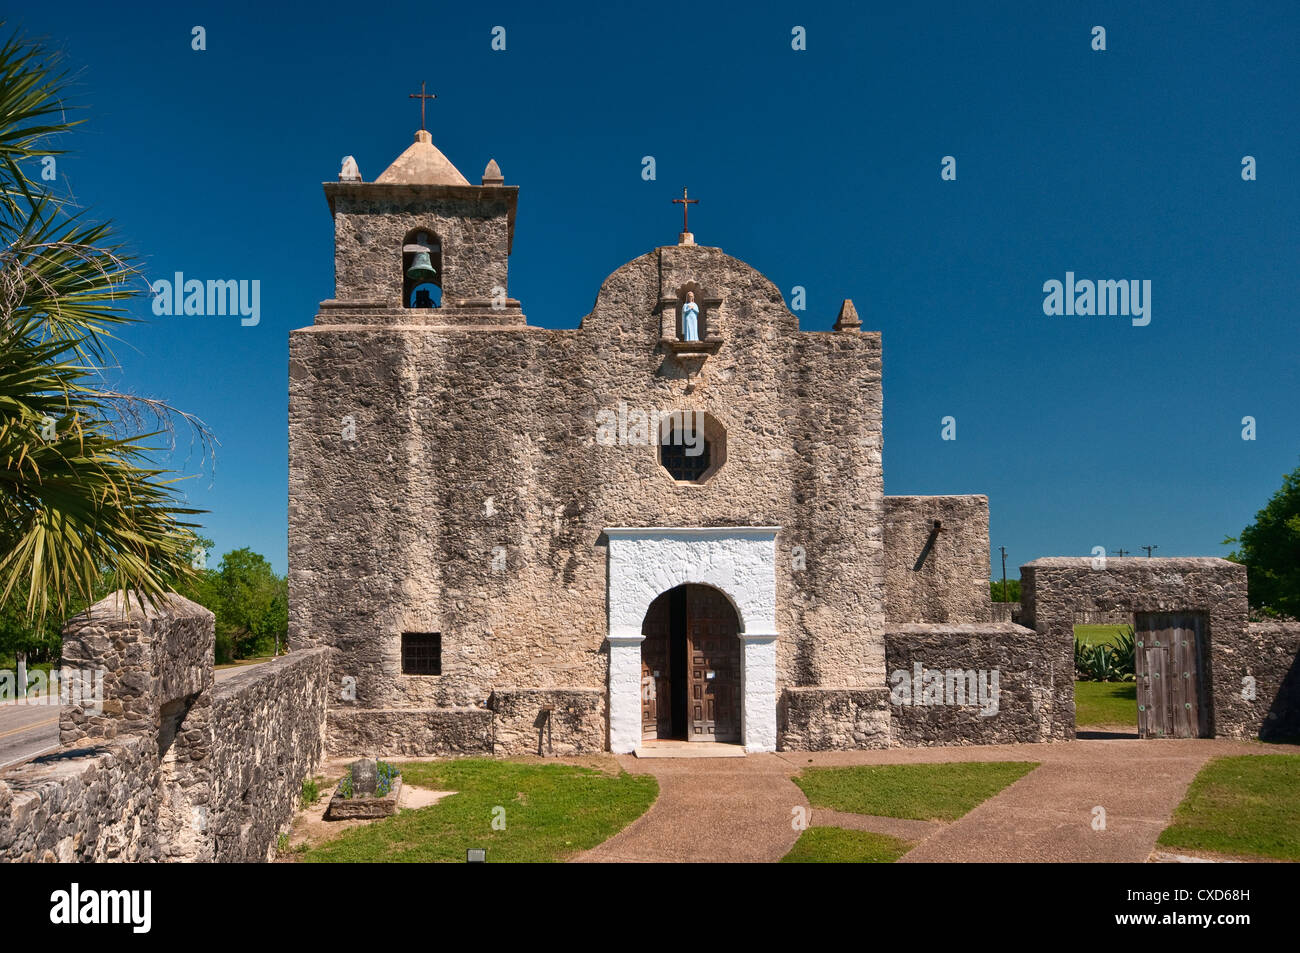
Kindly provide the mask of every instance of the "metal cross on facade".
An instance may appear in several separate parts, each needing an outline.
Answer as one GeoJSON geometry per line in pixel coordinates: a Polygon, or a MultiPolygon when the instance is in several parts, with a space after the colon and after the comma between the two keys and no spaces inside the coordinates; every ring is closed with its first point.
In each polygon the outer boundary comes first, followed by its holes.
{"type": "Polygon", "coordinates": [[[436,98],[436,94],[427,94],[425,91],[426,82],[422,80],[421,87],[421,92],[418,94],[409,94],[408,98],[415,98],[420,99],[421,113],[421,131],[426,130],[426,118],[425,113],[426,101],[432,99],[436,98]]]}
{"type": "Polygon", "coordinates": [[[683,196],[679,199],[676,198],[671,201],[675,204],[683,204],[683,233],[689,233],[688,218],[689,204],[698,204],[700,200],[696,199],[688,199],[687,187],[683,187],[683,196]]]}

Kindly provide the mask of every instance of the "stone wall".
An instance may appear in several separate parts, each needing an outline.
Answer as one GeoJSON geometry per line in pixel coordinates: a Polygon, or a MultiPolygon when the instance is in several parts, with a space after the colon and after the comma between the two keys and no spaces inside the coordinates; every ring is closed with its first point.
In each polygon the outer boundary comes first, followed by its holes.
{"type": "Polygon", "coordinates": [[[886,496],[884,502],[884,558],[886,613],[889,623],[986,622],[991,616],[988,498],[980,495],[955,496],[886,496]]]}
{"type": "MultiPolygon", "coordinates": [[[[1037,630],[1039,638],[1053,642],[1071,640],[1079,612],[1112,613],[1131,622],[1137,612],[1198,612],[1205,617],[1209,665],[1206,679],[1211,731],[1215,737],[1254,737],[1265,721],[1270,701],[1259,693],[1253,700],[1243,697],[1244,678],[1258,672],[1268,653],[1248,632],[1247,579],[1245,566],[1215,558],[1108,558],[1100,565],[1091,559],[1054,557],[1036,560],[1021,567],[1023,622],[1037,630]]],[[[1282,651],[1267,663],[1271,670],[1280,670],[1282,651]]]]}
{"type": "Polygon", "coordinates": [[[886,654],[889,671],[891,742],[901,746],[1023,743],[1073,739],[1075,732],[1073,638],[1043,638],[1027,628],[1008,623],[912,624],[892,628],[886,635],[886,654]]]}
{"type": "Polygon", "coordinates": [[[1236,734],[1255,735],[1266,741],[1300,742],[1300,622],[1263,622],[1249,624],[1242,648],[1250,655],[1245,664],[1245,675],[1255,679],[1253,687],[1255,702],[1253,709],[1235,707],[1226,717],[1240,719],[1229,723],[1236,734]]]}
{"type": "Polygon", "coordinates": [[[881,688],[833,689],[793,687],[785,690],[778,708],[779,750],[840,750],[889,747],[889,730],[888,691],[881,688]]]}
{"type": "Polygon", "coordinates": [[[157,822],[159,803],[159,767],[155,740],[139,735],[128,735],[111,742],[66,746],[60,751],[0,772],[0,862],[58,862],[153,861],[161,859],[157,822]]]}
{"type": "Polygon", "coordinates": [[[493,715],[493,752],[498,755],[570,755],[602,752],[606,746],[605,693],[597,689],[567,689],[537,690],[504,688],[494,690],[487,704],[493,715]]]}
{"type": "Polygon", "coordinates": [[[64,631],[64,677],[81,674],[83,685],[102,684],[103,695],[82,694],[60,713],[61,749],[0,772],[0,860],[265,861],[279,832],[291,817],[303,778],[315,770],[321,758],[329,667],[327,649],[308,650],[252,667],[215,686],[213,666],[214,620],[211,612],[176,595],[157,606],[143,607],[113,594],[68,623],[64,631]]]}
{"type": "Polygon", "coordinates": [[[324,717],[329,677],[328,649],[298,652],[251,667],[216,685],[212,708],[212,784],[214,859],[220,862],[255,862],[267,859],[279,832],[290,822],[304,781],[322,762],[324,750],[324,717]]]}
{"type": "Polygon", "coordinates": [[[493,751],[493,713],[483,707],[458,707],[383,709],[352,707],[337,707],[332,704],[327,716],[327,751],[332,756],[357,757],[412,757],[491,755],[493,751]]]}

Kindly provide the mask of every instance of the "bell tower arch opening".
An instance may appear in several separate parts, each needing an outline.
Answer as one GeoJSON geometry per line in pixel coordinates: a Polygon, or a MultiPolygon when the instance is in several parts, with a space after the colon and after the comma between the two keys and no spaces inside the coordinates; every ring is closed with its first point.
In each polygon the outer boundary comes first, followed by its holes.
{"type": "Polygon", "coordinates": [[[403,307],[425,309],[442,307],[442,242],[436,233],[428,229],[415,229],[407,233],[403,243],[401,261],[403,280],[403,307]]]}

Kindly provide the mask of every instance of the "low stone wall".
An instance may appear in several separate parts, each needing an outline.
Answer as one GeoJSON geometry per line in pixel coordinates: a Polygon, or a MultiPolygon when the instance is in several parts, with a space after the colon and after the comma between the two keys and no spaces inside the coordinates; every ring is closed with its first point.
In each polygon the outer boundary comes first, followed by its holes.
{"type": "Polygon", "coordinates": [[[890,690],[891,744],[905,746],[992,744],[1065,740],[1074,738],[1073,637],[1044,639],[1031,630],[1009,623],[915,624],[897,626],[886,631],[886,667],[890,690]]]}
{"type": "Polygon", "coordinates": [[[965,494],[961,496],[886,496],[884,534],[885,607],[887,622],[985,622],[991,615],[988,497],[965,494]]]}
{"type": "Polygon", "coordinates": [[[176,596],[158,607],[128,606],[114,594],[69,622],[64,631],[64,675],[82,675],[81,685],[103,685],[103,695],[82,694],[62,710],[61,750],[0,772],[0,860],[161,861],[255,861],[267,859],[279,831],[291,817],[303,778],[315,770],[322,756],[328,670],[327,649],[306,651],[249,668],[214,686],[212,612],[176,596]]]}
{"type": "Polygon", "coordinates": [[[783,692],[778,708],[779,750],[836,750],[882,748],[890,745],[888,691],[882,688],[843,688],[791,687],[783,692]]]}
{"type": "Polygon", "coordinates": [[[135,736],[95,746],[70,747],[0,773],[0,862],[56,862],[152,861],[160,859],[157,819],[159,804],[159,773],[156,744],[152,739],[135,736]]]}
{"type": "Polygon", "coordinates": [[[302,651],[254,666],[216,685],[212,708],[213,739],[211,773],[213,811],[211,821],[216,862],[255,862],[267,860],[279,833],[292,818],[303,780],[318,768],[324,753],[324,717],[329,680],[329,650],[324,648],[302,651]]]}
{"type": "Polygon", "coordinates": [[[1249,623],[1242,648],[1250,654],[1245,661],[1243,677],[1253,678],[1252,691],[1238,692],[1238,702],[1221,713],[1218,720],[1220,730],[1247,737],[1257,736],[1266,741],[1300,741],[1300,622],[1249,623]],[[1253,704],[1244,696],[1254,694],[1253,704]]]}
{"type": "Polygon", "coordinates": [[[993,622],[1010,623],[1020,624],[1022,612],[1020,603],[990,602],[990,616],[989,621],[993,622]]]}
{"type": "Polygon", "coordinates": [[[475,755],[491,755],[493,751],[493,712],[482,708],[392,709],[330,708],[327,719],[327,745],[330,756],[375,758],[408,756],[421,757],[475,755]]]}
{"type": "Polygon", "coordinates": [[[497,755],[571,755],[603,752],[606,748],[605,693],[598,689],[534,689],[505,688],[494,690],[486,705],[493,714],[493,752],[497,755]]]}

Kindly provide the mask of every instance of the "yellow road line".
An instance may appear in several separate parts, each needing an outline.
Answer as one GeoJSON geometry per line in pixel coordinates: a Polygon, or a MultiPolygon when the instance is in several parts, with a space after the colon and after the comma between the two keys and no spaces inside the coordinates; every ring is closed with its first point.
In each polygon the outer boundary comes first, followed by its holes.
{"type": "Polygon", "coordinates": [[[56,717],[43,721],[34,723],[6,731],[0,732],[0,738],[32,730],[33,729],[57,723],[60,719],[56,717]]]}

